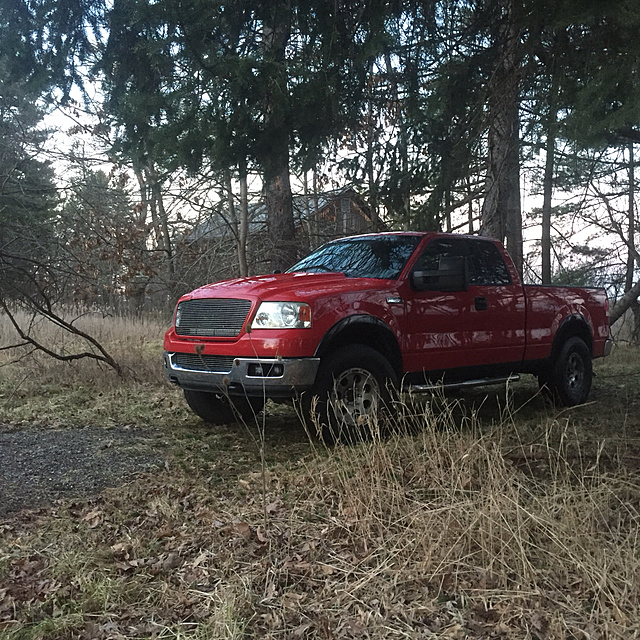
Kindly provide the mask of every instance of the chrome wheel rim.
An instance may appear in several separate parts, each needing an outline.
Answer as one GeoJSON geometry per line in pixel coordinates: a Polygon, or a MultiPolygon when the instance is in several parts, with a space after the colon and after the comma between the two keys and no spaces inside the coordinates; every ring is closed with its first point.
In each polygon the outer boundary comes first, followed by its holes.
{"type": "Polygon", "coordinates": [[[376,415],[380,402],[380,387],[376,378],[367,370],[360,368],[350,368],[340,373],[335,379],[330,402],[336,417],[341,423],[350,426],[358,426],[376,415]]]}
{"type": "Polygon", "coordinates": [[[583,385],[585,374],[585,368],[583,360],[578,353],[572,353],[567,361],[566,374],[566,379],[568,388],[573,390],[580,389],[583,385]]]}

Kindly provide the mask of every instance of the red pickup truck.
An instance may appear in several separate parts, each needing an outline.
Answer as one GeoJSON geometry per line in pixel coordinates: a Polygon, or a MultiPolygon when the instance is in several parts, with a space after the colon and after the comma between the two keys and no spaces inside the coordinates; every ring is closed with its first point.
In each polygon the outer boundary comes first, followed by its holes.
{"type": "Polygon", "coordinates": [[[522,285],[512,261],[499,242],[481,237],[434,233],[392,232],[348,237],[325,244],[284,273],[233,279],[207,285],[183,296],[176,306],[174,323],[164,337],[164,366],[168,380],[180,386],[191,409],[206,421],[219,424],[260,411],[266,399],[301,398],[305,407],[315,407],[321,424],[334,430],[366,423],[399,389],[425,391],[439,386],[475,385],[504,381],[520,373],[532,373],[556,400],[569,407],[586,401],[592,381],[592,359],[610,353],[607,295],[603,289],[522,285]]]}

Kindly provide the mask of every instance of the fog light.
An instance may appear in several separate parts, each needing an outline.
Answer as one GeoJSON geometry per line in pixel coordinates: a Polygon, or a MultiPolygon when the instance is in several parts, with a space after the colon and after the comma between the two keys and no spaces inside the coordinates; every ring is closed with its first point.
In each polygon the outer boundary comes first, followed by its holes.
{"type": "Polygon", "coordinates": [[[284,372],[284,365],[280,363],[253,363],[248,365],[247,374],[250,377],[281,377],[284,372]]]}

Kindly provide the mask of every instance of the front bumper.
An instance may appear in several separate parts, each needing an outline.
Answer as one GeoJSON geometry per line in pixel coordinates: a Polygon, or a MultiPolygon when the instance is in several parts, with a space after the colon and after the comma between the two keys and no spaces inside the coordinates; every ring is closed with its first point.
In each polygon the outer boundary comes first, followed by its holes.
{"type": "Polygon", "coordinates": [[[164,367],[168,380],[184,389],[212,392],[223,392],[230,395],[240,395],[279,398],[289,398],[311,388],[314,384],[320,361],[318,358],[234,358],[231,365],[223,370],[209,370],[203,365],[202,369],[193,367],[183,368],[176,360],[180,354],[164,351],[164,367]]]}

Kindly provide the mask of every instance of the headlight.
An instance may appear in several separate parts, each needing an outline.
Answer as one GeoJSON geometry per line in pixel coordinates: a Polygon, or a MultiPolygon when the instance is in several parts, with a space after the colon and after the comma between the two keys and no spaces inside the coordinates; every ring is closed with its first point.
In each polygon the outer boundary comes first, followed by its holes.
{"type": "Polygon", "coordinates": [[[252,329],[277,328],[277,329],[288,328],[311,328],[311,310],[309,305],[305,303],[295,302],[262,302],[259,307],[252,324],[252,329]]]}

